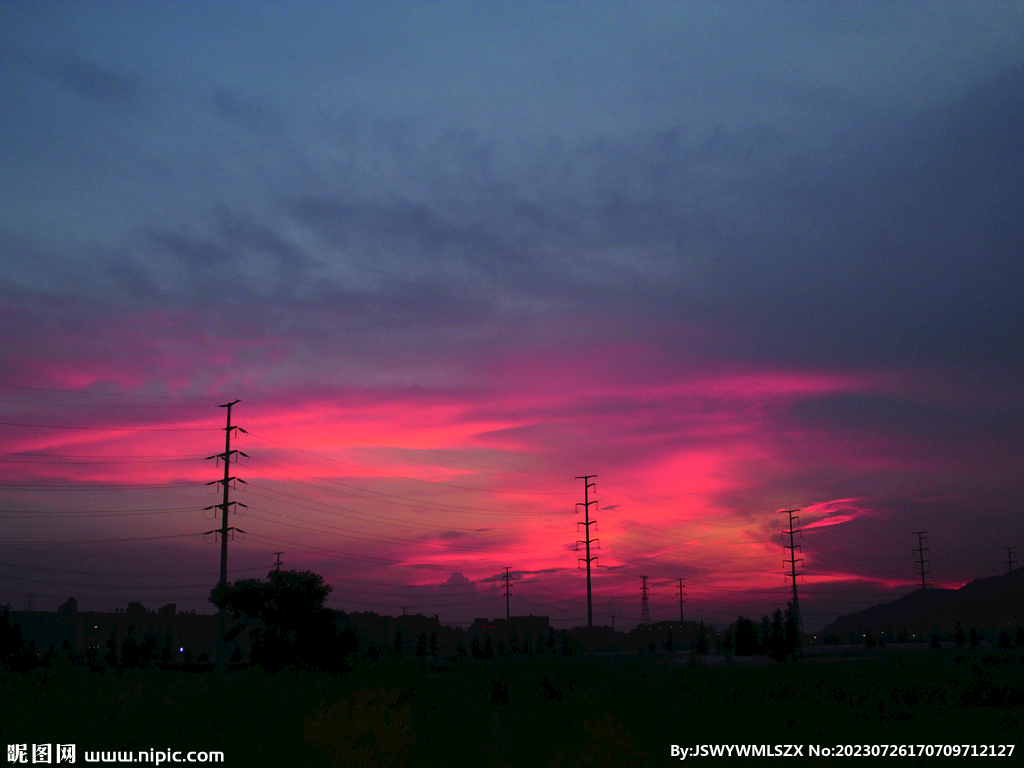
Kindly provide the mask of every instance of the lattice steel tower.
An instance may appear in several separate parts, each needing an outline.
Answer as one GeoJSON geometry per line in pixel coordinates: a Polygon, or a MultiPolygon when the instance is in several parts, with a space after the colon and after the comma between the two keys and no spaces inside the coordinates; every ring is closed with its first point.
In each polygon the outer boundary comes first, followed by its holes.
{"type": "Polygon", "coordinates": [[[649,608],[648,590],[647,583],[648,576],[641,576],[642,582],[641,616],[640,621],[640,627],[648,627],[652,624],[649,608]]]}

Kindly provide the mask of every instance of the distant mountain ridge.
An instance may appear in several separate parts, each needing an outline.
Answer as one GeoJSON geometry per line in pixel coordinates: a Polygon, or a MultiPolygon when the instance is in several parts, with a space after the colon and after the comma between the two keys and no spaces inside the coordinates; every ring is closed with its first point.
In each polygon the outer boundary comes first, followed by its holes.
{"type": "MultiPolygon", "coordinates": [[[[844,639],[849,633],[870,629],[874,633],[890,629],[897,634],[904,629],[913,634],[927,634],[933,626],[937,626],[940,632],[953,632],[958,621],[966,631],[972,626],[984,630],[1014,629],[1014,602],[1024,591],[1021,575],[1014,573],[1012,584],[1008,574],[976,579],[955,590],[927,588],[927,617],[920,588],[887,604],[879,604],[857,612],[840,616],[821,630],[820,634],[837,635],[844,639]]],[[[1024,613],[1018,604],[1015,617],[1018,624],[1024,617],[1024,613]]]]}

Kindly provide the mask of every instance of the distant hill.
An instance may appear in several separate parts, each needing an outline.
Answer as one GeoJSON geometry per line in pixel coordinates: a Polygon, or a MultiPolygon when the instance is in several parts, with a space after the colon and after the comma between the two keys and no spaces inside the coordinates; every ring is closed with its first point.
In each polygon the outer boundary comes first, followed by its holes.
{"type": "MultiPolygon", "coordinates": [[[[876,605],[858,612],[841,616],[821,630],[821,634],[833,634],[845,639],[851,631],[871,630],[877,635],[879,631],[892,629],[897,634],[904,629],[911,633],[926,634],[933,625],[943,632],[952,632],[959,621],[966,631],[973,626],[981,630],[1013,628],[1013,590],[1007,573],[998,576],[976,579],[956,590],[928,588],[927,593],[928,616],[926,620],[923,608],[921,590],[916,590],[890,603],[876,605]]],[[[1014,574],[1014,582],[1017,598],[1017,622],[1024,620],[1024,583],[1020,574],[1014,574]]]]}

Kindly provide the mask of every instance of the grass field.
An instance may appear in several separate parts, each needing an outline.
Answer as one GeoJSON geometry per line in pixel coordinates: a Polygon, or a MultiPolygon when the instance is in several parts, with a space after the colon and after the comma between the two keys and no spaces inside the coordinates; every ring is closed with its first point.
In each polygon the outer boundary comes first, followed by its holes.
{"type": "MultiPolygon", "coordinates": [[[[640,654],[603,657],[519,657],[430,666],[399,657],[360,662],[346,675],[335,676],[289,669],[272,675],[258,668],[221,673],[150,669],[90,671],[59,657],[48,667],[25,673],[3,673],[0,726],[5,743],[74,743],[82,750],[223,750],[227,765],[500,766],[635,766],[681,764],[669,755],[671,744],[801,744],[886,744],[1011,744],[1024,730],[1024,657],[1019,653],[977,653],[944,651],[885,652],[855,663],[843,660],[761,666],[668,664],[664,656],[640,654]]],[[[762,758],[687,758],[686,765],[770,765],[776,761],[762,758]]],[[[935,759],[900,758],[890,765],[930,765],[935,759]]],[[[836,765],[844,762],[825,758],[779,763],[836,765]]]]}

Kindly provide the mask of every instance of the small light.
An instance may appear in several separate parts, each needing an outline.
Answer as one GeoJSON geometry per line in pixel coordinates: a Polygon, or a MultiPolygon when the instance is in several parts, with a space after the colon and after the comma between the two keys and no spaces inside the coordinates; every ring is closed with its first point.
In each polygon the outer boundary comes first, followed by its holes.
{"type": "Polygon", "coordinates": [[[179,652],[183,652],[183,647],[179,647],[179,652]]]}

